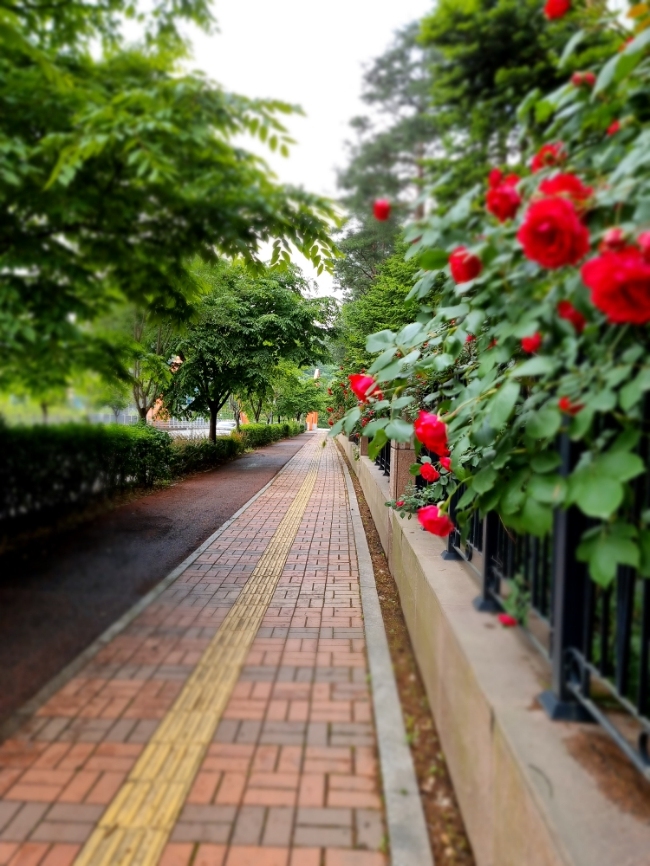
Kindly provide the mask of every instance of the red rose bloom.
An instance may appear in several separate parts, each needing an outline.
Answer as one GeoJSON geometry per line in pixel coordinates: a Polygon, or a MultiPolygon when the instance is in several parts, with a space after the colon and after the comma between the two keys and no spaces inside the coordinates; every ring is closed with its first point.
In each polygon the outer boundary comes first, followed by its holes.
{"type": "Polygon", "coordinates": [[[575,415],[581,411],[585,405],[572,402],[569,397],[565,396],[559,399],[558,404],[560,411],[566,414],[575,415]]]}
{"type": "Polygon", "coordinates": [[[447,537],[455,528],[453,523],[446,514],[442,513],[437,506],[431,505],[418,510],[418,520],[426,531],[441,537],[447,537]]]}
{"type": "Polygon", "coordinates": [[[380,221],[386,221],[389,219],[391,211],[391,205],[389,201],[385,199],[379,199],[374,202],[373,209],[374,218],[380,221]]]}
{"type": "Polygon", "coordinates": [[[501,625],[505,627],[514,627],[518,625],[518,620],[510,614],[504,613],[500,613],[497,618],[501,625]]]}
{"type": "Polygon", "coordinates": [[[559,165],[566,160],[567,156],[564,144],[560,142],[544,144],[531,161],[531,170],[535,173],[545,168],[554,167],[559,165]]]}
{"type": "Polygon", "coordinates": [[[583,281],[591,290],[591,299],[595,306],[607,315],[608,320],[615,324],[633,324],[642,325],[650,322],[650,264],[644,258],[640,249],[631,246],[617,252],[607,252],[585,263],[581,271],[583,281]]]}
{"type": "Polygon", "coordinates": [[[482,262],[477,256],[469,252],[463,245],[453,250],[450,255],[449,262],[452,276],[456,283],[462,283],[470,281],[476,278],[480,273],[482,269],[482,262]]]}
{"type": "Polygon", "coordinates": [[[589,234],[587,229],[581,222],[574,206],[570,201],[560,197],[553,197],[532,202],[525,216],[524,221],[516,236],[523,247],[525,256],[546,268],[553,269],[576,264],[586,255],[589,249],[589,234]]]}
{"type": "Polygon", "coordinates": [[[334,423],[333,419],[329,419],[328,423],[330,427],[334,425],[334,423]]]}
{"type": "Polygon", "coordinates": [[[542,344],[542,336],[540,332],[536,332],[532,335],[522,338],[521,342],[521,346],[524,351],[530,354],[537,352],[542,344]]]}
{"type": "Polygon", "coordinates": [[[625,235],[622,229],[617,227],[607,229],[599,246],[599,251],[602,253],[606,252],[619,251],[625,248],[627,244],[626,243],[625,235]]]}
{"type": "Polygon", "coordinates": [[[619,132],[621,128],[620,120],[616,120],[611,123],[606,132],[607,136],[612,136],[619,132]]]}
{"type": "Polygon", "coordinates": [[[520,179],[516,176],[510,176],[516,179],[513,183],[508,182],[509,178],[499,185],[489,189],[486,195],[486,209],[492,214],[501,222],[511,219],[515,216],[521,204],[521,197],[517,191],[515,184],[520,179]]]}
{"type": "Polygon", "coordinates": [[[553,20],[561,18],[571,9],[571,0],[547,0],[544,9],[544,14],[548,20],[553,20]]]}
{"type": "Polygon", "coordinates": [[[426,463],[421,465],[420,470],[420,476],[426,481],[431,483],[434,482],[440,478],[440,474],[431,463],[426,463]]]}
{"type": "Polygon", "coordinates": [[[650,231],[647,231],[640,234],[637,239],[637,243],[641,251],[642,256],[647,263],[650,263],[650,231]]]}
{"type": "Polygon", "coordinates": [[[595,73],[590,71],[586,72],[575,72],[571,78],[571,83],[577,87],[585,86],[590,88],[594,87],[597,79],[595,73]]]}
{"type": "Polygon", "coordinates": [[[377,387],[375,380],[370,376],[366,376],[361,374],[351,374],[348,378],[350,382],[350,386],[353,392],[361,402],[366,402],[370,395],[377,399],[382,399],[383,395],[377,387]]]}
{"type": "Polygon", "coordinates": [[[471,334],[467,334],[465,342],[466,344],[475,341],[475,336],[471,334]]]}
{"type": "Polygon", "coordinates": [[[584,211],[587,201],[593,196],[593,188],[584,185],[580,179],[575,175],[570,173],[561,173],[552,178],[545,179],[540,185],[539,189],[544,195],[565,197],[573,203],[578,211],[584,211]]]}
{"type": "Polygon", "coordinates": [[[577,333],[582,333],[587,323],[585,316],[576,309],[571,302],[564,300],[558,303],[557,308],[559,317],[571,323],[575,329],[577,333]]]}
{"type": "Polygon", "coordinates": [[[404,500],[400,500],[395,502],[396,507],[401,507],[405,504],[404,500]]]}
{"type": "Polygon", "coordinates": [[[441,466],[447,471],[451,472],[451,458],[449,457],[441,457],[439,461],[441,466]]]}
{"type": "Polygon", "coordinates": [[[430,451],[442,457],[448,455],[447,438],[447,428],[445,424],[437,415],[421,410],[414,424],[414,430],[416,438],[430,451]]]}

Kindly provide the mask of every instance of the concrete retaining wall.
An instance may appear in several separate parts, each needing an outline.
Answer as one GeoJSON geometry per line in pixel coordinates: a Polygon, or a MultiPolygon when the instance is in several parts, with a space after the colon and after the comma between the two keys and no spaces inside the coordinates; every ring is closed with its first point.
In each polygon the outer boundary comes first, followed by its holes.
{"type": "Polygon", "coordinates": [[[344,437],[338,437],[359,478],[397,584],[407,624],[478,866],[648,866],[650,862],[650,820],[622,810],[608,793],[606,784],[596,782],[593,769],[578,762],[569,751],[569,744],[576,736],[604,737],[595,727],[550,722],[536,702],[536,697],[548,684],[548,666],[519,629],[501,629],[494,616],[478,613],[471,604],[479,588],[462,563],[443,561],[444,542],[423,532],[415,520],[402,520],[383,504],[391,497],[390,483],[365,455],[354,461],[355,447],[344,437]]]}

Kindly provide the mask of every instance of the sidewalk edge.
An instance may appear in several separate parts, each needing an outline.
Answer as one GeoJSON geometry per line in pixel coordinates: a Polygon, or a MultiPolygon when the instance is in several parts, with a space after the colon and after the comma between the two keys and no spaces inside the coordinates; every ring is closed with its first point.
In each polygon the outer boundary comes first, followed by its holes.
{"type": "Polygon", "coordinates": [[[69,681],[116,636],[130,625],[132,621],[178,579],[183,572],[262,495],[268,490],[271,486],[288,468],[302,450],[302,447],[268,482],[229,518],[196,549],[128,610],[24,704],[0,724],[0,743],[7,739],[31,717],[61,688],[69,681]]]}
{"type": "Polygon", "coordinates": [[[360,578],[361,596],[372,690],[372,696],[377,734],[391,855],[391,866],[433,866],[433,857],[412,758],[407,740],[398,692],[376,586],[371,557],[355,491],[345,461],[338,454],[344,474],[356,547],[360,578]]]}

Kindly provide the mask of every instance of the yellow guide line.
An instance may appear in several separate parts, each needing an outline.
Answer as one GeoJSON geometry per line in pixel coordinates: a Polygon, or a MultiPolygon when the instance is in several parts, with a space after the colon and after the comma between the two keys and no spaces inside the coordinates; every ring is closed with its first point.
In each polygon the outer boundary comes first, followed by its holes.
{"type": "Polygon", "coordinates": [[[315,458],[296,496],[239,596],[173,705],[140,756],[133,769],[74,862],[74,866],[156,866],[175,824],[218,725],[273,595],[315,484],[319,458],[315,458]]]}

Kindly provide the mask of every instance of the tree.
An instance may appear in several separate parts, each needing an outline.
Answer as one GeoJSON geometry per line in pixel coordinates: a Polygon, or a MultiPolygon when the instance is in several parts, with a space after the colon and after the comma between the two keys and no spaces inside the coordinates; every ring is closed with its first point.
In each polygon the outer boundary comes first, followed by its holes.
{"type": "Polygon", "coordinates": [[[109,350],[86,325],[123,301],[177,315],[189,313],[195,288],[183,265],[196,254],[209,262],[217,252],[244,259],[259,270],[261,245],[274,242],[274,262],[287,261],[293,244],[320,268],[329,267],[334,249],[329,236],[334,214],[326,200],[274,182],[264,162],[233,142],[233,137],[251,133],[286,153],[288,140],[279,118],[294,109],[284,103],[246,99],[228,93],[201,75],[183,73],[184,50],[176,29],[183,18],[210,24],[206,0],[158,0],[148,8],[145,46],[124,51],[119,34],[120,14],[143,12],[135,0],[59,3],[7,1],[0,7],[0,310],[1,382],[19,381],[31,388],[30,365],[38,369],[47,357],[50,375],[65,383],[74,367],[99,366],[109,350]],[[111,49],[98,56],[97,48],[104,44],[111,49]]]}
{"type": "Polygon", "coordinates": [[[217,415],[230,396],[256,389],[262,380],[267,379],[282,358],[301,365],[326,355],[324,340],[331,322],[333,303],[330,299],[307,298],[303,293],[309,286],[295,266],[283,273],[270,270],[254,278],[241,266],[221,262],[213,266],[195,265],[194,276],[203,283],[204,293],[198,304],[196,318],[174,347],[181,362],[174,373],[166,397],[167,404],[173,412],[186,415],[202,414],[210,417],[210,438],[215,441],[217,415]]]}
{"type": "Polygon", "coordinates": [[[294,419],[298,421],[311,412],[320,412],[324,404],[323,388],[320,381],[313,378],[313,369],[301,370],[296,367],[285,368],[280,370],[278,394],[276,400],[276,409],[278,418],[294,419]]]}
{"type": "MultiPolygon", "coordinates": [[[[543,4],[538,0],[440,0],[435,10],[422,21],[421,43],[435,51],[432,69],[432,109],[444,138],[443,145],[429,161],[429,176],[437,180],[436,199],[439,204],[455,200],[460,193],[483,181],[489,166],[519,162],[531,139],[522,136],[522,127],[517,120],[517,108],[530,91],[551,91],[565,80],[567,69],[559,72],[557,62],[566,42],[579,28],[579,15],[575,12],[549,24],[543,16],[543,4]]],[[[570,69],[586,69],[612,45],[611,34],[600,33],[588,46],[571,57],[570,69]]],[[[597,0],[588,13],[592,18],[602,14],[604,3],[597,0]]]]}
{"type": "Polygon", "coordinates": [[[364,295],[343,305],[340,317],[338,339],[344,347],[344,366],[355,372],[372,364],[373,355],[366,350],[366,340],[368,334],[387,329],[398,331],[404,325],[412,320],[418,309],[417,301],[406,302],[406,298],[413,286],[419,267],[413,261],[405,262],[403,258],[408,246],[400,241],[395,253],[381,264],[375,279],[364,295]]]}
{"type": "MultiPolygon", "coordinates": [[[[351,217],[339,245],[346,256],[336,263],[335,273],[338,285],[349,297],[356,298],[368,290],[382,261],[393,253],[403,217],[414,205],[424,177],[424,160],[435,151],[438,135],[437,120],[431,108],[432,78],[429,70],[434,55],[430,48],[421,46],[417,41],[419,26],[416,22],[397,32],[389,49],[372,63],[364,75],[362,98],[373,111],[373,116],[356,117],[350,122],[358,138],[350,148],[350,163],[339,172],[338,183],[343,192],[342,200],[351,217]],[[393,204],[393,216],[388,222],[378,223],[372,216],[372,201],[378,197],[389,197],[393,204]]],[[[415,210],[422,215],[419,205],[415,210]]]]}

